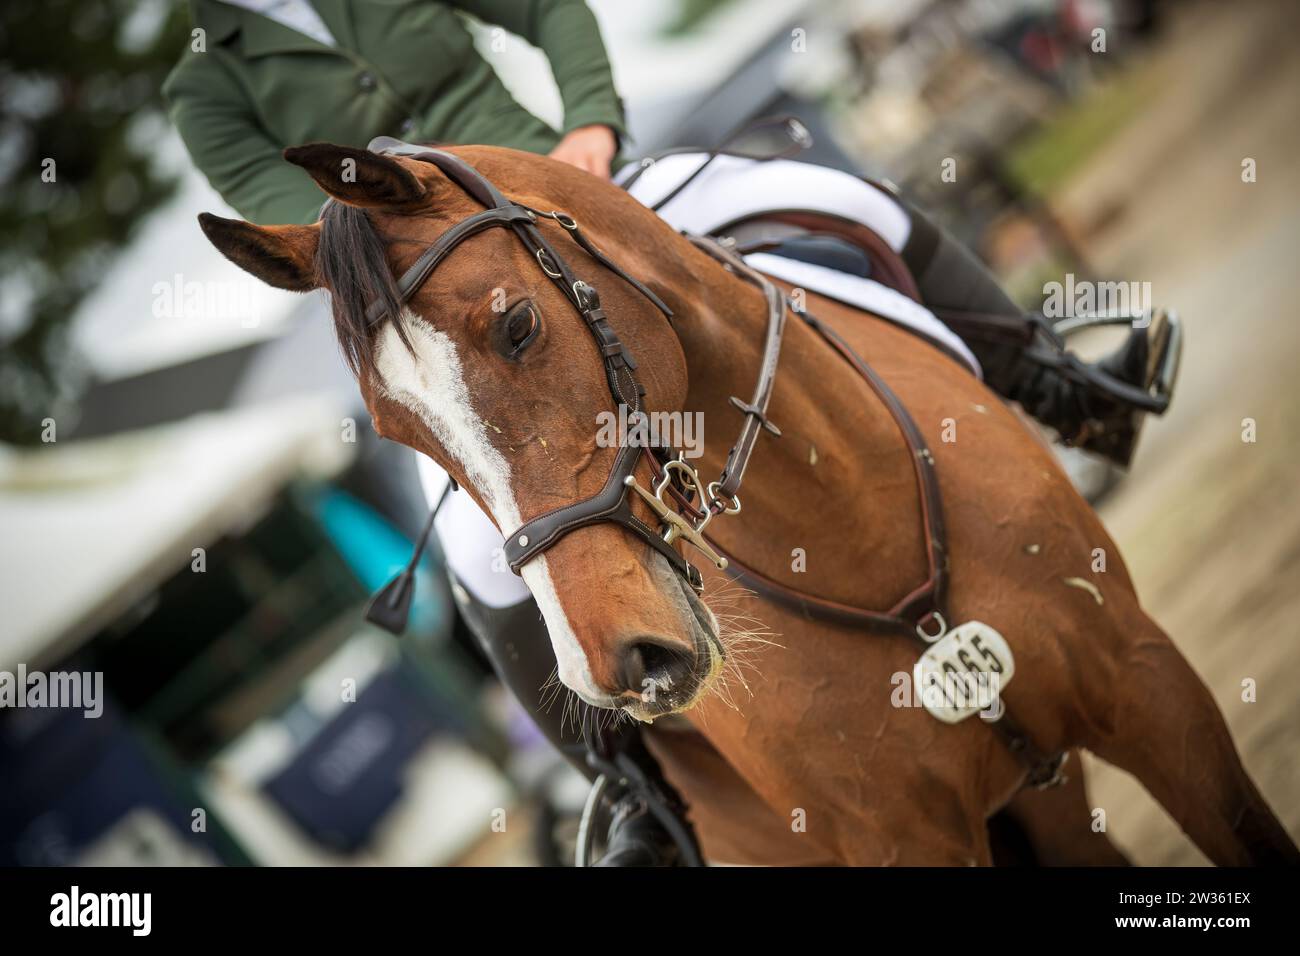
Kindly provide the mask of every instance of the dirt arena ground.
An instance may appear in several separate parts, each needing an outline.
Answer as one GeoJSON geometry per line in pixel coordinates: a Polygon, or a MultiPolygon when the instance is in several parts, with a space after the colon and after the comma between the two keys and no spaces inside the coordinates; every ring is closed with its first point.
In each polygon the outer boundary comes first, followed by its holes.
{"type": "MultiPolygon", "coordinates": [[[[1251,775],[1292,834],[1300,837],[1300,416],[1300,284],[1296,259],[1300,241],[1300,54],[1294,40],[1300,29],[1300,5],[1284,0],[1197,5],[1181,10],[1177,27],[1155,55],[1162,88],[1141,117],[1091,160],[1058,200],[1067,220],[1087,226],[1104,209],[1104,227],[1091,230],[1084,246],[1094,265],[1107,278],[1150,281],[1155,301],[1176,307],[1185,320],[1188,338],[1176,403],[1167,417],[1150,425],[1130,475],[1101,507],[1102,517],[1120,545],[1146,605],[1213,691],[1251,775]],[[1244,158],[1257,161],[1257,183],[1241,181],[1244,158]],[[1243,441],[1243,419],[1255,420],[1256,442],[1243,441]],[[1256,681],[1257,700],[1243,702],[1242,682],[1256,681]]],[[[1205,860],[1132,777],[1090,760],[1092,805],[1106,809],[1111,835],[1142,865],[1204,864],[1205,860]]]]}

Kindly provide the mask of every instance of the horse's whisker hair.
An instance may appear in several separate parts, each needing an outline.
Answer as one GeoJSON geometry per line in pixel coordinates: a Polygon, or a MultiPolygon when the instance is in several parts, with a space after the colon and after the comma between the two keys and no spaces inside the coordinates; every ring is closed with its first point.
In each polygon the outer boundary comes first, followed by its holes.
{"type": "Polygon", "coordinates": [[[772,638],[780,637],[761,620],[739,609],[740,602],[754,594],[752,590],[734,584],[710,595],[706,603],[718,626],[718,639],[725,653],[725,660],[722,668],[710,679],[697,701],[709,697],[715,697],[732,711],[739,712],[740,706],[736,699],[736,691],[739,687],[750,699],[754,696],[750,681],[762,677],[757,658],[758,654],[766,647],[783,647],[772,638]]]}

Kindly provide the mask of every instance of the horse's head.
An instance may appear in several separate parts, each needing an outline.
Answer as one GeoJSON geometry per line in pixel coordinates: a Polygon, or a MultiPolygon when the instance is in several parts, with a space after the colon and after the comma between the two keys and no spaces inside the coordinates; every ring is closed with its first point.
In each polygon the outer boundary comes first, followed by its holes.
{"type": "MultiPolygon", "coordinates": [[[[335,201],[316,225],[265,227],[204,215],[200,221],[207,236],[231,261],[276,287],[303,291],[325,286],[331,293],[338,336],[379,434],[431,456],[469,492],[505,535],[526,520],[596,494],[607,480],[617,449],[598,440],[600,422],[614,410],[601,354],[581,315],[510,228],[487,228],[459,244],[402,307],[394,282],[446,231],[484,208],[430,162],[319,143],[286,151],[286,159],[304,168],[335,201]],[[371,302],[384,303],[389,314],[369,322],[365,311],[371,302]]],[[[649,718],[695,703],[724,664],[715,619],[657,549],[612,523],[597,523],[566,535],[520,570],[543,612],[557,659],[560,680],[588,702],[649,718]]],[[[453,149],[517,203],[572,214],[609,256],[672,303],[670,283],[695,252],[662,221],[618,188],[544,157],[486,146],[453,149]]],[[[647,299],[569,242],[559,222],[538,225],[581,277],[598,288],[602,306],[619,338],[637,358],[648,410],[680,410],[687,389],[686,360],[670,323],[647,299]]],[[[642,502],[632,508],[651,528],[658,524],[642,502]]],[[[639,481],[650,483],[644,461],[639,481]]]]}

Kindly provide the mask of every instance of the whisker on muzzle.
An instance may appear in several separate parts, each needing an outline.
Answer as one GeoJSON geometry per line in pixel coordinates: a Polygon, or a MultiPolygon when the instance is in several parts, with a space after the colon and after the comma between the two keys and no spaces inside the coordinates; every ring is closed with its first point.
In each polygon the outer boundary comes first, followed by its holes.
{"type": "Polygon", "coordinates": [[[734,584],[710,595],[705,603],[718,625],[717,639],[723,650],[723,666],[707,678],[696,699],[696,704],[708,696],[715,696],[726,706],[735,711],[740,710],[735,694],[741,690],[751,699],[754,694],[749,682],[761,678],[758,661],[760,654],[768,647],[784,647],[773,639],[780,637],[761,620],[737,609],[740,602],[754,594],[752,590],[734,584]]]}

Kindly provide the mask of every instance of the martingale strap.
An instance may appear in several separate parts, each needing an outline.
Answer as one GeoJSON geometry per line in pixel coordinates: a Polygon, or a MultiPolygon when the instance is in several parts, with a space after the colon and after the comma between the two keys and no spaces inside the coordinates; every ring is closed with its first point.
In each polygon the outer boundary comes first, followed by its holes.
{"type": "MultiPolygon", "coordinates": [[[[951,619],[946,605],[949,568],[946,527],[943,516],[942,501],[932,454],[913,418],[891,388],[839,334],[806,310],[799,315],[858,372],[890,412],[908,446],[919,491],[929,574],[927,580],[886,612],[875,612],[803,593],[774,580],[728,556],[728,572],[734,580],[803,615],[869,629],[897,633],[913,639],[928,648],[932,639],[923,633],[934,620],[943,628],[951,619]]],[[[1037,746],[1004,706],[1002,714],[991,726],[1028,770],[1026,784],[1043,790],[1060,784],[1065,780],[1062,769],[1068,753],[1049,754],[1037,746]]]]}
{"type": "MultiPolygon", "coordinates": [[[[734,395],[730,402],[745,416],[741,432],[730,450],[720,479],[706,486],[685,460],[647,455],[655,481],[653,493],[638,485],[635,473],[645,450],[631,443],[620,446],[602,489],[595,495],[532,518],[505,539],[505,556],[514,572],[574,530],[603,522],[618,524],[655,549],[696,592],[703,591],[702,575],[673,546],[678,537],[694,545],[734,578],[775,601],[816,617],[906,633],[929,645],[923,631],[931,621],[947,622],[948,553],[941,498],[931,453],[919,428],[892,390],[838,333],[806,311],[794,310],[784,292],[772,280],[748,266],[729,244],[710,237],[686,236],[696,246],[733,273],[761,289],[768,312],[763,356],[754,392],[747,403],[734,395]],[[928,579],[886,612],[872,612],[798,592],[722,554],[703,532],[713,517],[740,511],[739,490],[760,433],[782,434],[767,418],[788,310],[795,312],[855,369],[888,409],[908,446],[919,490],[928,567],[928,579]],[[631,511],[630,493],[635,491],[661,521],[662,533],[642,521],[631,511]]],[[[485,177],[454,154],[380,136],[369,144],[370,151],[409,157],[432,163],[486,209],[452,226],[428,247],[397,281],[400,304],[405,305],[448,255],[468,238],[495,227],[511,229],[582,317],[601,355],[611,396],[623,412],[640,413],[645,391],[636,375],[637,363],[608,321],[595,287],[578,278],[537,227],[542,218],[554,221],[598,264],[634,288],[670,321],[674,314],[648,287],[621,269],[589,241],[572,217],[560,212],[542,212],[508,199],[485,177]]],[[[1010,747],[1030,768],[1029,783],[1043,787],[1059,781],[1064,754],[1049,757],[1036,748],[1005,711],[994,725],[1010,747]]],[[[410,600],[409,588],[399,576],[381,593],[393,592],[392,612],[370,617],[397,633],[410,600]]],[[[366,316],[373,324],[386,317],[383,303],[370,303],[366,316]]]]}
{"type": "Polygon", "coordinates": [[[734,500],[740,488],[746,468],[755,448],[759,434],[764,430],[777,437],[781,435],[780,430],[768,420],[767,413],[775,381],[788,303],[782,290],[766,276],[753,269],[725,244],[713,239],[689,236],[692,242],[727,268],[761,289],[767,306],[768,318],[764,347],[758,379],[753,396],[747,404],[733,395],[729,400],[745,417],[741,433],[729,453],[716,489],[718,497],[734,500]]]}
{"type": "MultiPolygon", "coordinates": [[[[912,635],[938,618],[950,620],[946,605],[949,569],[946,523],[932,454],[916,422],[889,386],[838,333],[807,311],[796,313],[852,366],[885,405],[908,446],[918,488],[928,569],[928,579],[886,611],[871,611],[802,592],[763,574],[711,543],[727,557],[727,571],[733,579],[796,611],[840,623],[912,635]]],[[[752,415],[765,421],[766,400],[755,399],[752,415]]],[[[738,455],[735,447],[727,460],[739,459],[741,473],[753,447],[738,455]]],[[[679,497],[678,506],[699,516],[694,502],[679,497]]]]}

